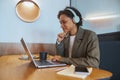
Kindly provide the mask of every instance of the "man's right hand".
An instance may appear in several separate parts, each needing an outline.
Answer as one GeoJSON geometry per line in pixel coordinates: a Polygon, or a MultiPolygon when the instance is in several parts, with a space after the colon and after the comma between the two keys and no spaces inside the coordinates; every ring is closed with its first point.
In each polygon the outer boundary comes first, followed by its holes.
{"type": "Polygon", "coordinates": [[[61,33],[59,33],[57,37],[57,41],[60,42],[67,36],[67,33],[63,32],[61,33]]]}

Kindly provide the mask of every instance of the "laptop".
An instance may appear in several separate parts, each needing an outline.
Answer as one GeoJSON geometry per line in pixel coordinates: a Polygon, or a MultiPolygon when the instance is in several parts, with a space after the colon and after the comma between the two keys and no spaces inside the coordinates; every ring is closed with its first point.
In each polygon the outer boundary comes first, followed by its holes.
{"type": "Polygon", "coordinates": [[[61,66],[66,66],[66,64],[64,63],[59,62],[55,61],[48,60],[42,61],[38,60],[40,59],[35,59],[29,49],[26,43],[22,37],[21,40],[20,40],[23,47],[25,51],[28,56],[28,58],[32,61],[35,66],[35,67],[40,68],[54,67],[61,66]]]}

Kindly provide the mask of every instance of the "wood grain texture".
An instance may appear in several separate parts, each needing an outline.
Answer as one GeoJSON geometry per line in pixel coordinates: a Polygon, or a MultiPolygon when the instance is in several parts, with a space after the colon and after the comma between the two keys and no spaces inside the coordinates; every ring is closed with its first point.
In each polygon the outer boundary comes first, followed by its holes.
{"type": "MultiPolygon", "coordinates": [[[[25,52],[21,44],[19,43],[0,43],[0,55],[13,54],[20,54],[25,53],[25,52]]],[[[50,54],[56,54],[55,51],[56,53],[55,48],[55,44],[48,44],[34,43],[29,43],[27,44],[29,48],[32,53],[40,53],[38,52],[44,51],[48,52],[50,54]]]]}
{"type": "MultiPolygon", "coordinates": [[[[0,56],[0,80],[81,80],[83,79],[72,77],[64,76],[56,74],[56,69],[62,68],[60,67],[47,68],[39,69],[35,68],[33,64],[28,60],[23,60],[17,59],[22,55],[3,55],[5,56],[0,56]]],[[[112,73],[108,71],[100,69],[93,68],[93,69],[92,73],[84,80],[96,80],[106,78],[110,78],[112,75],[112,73]]]]}

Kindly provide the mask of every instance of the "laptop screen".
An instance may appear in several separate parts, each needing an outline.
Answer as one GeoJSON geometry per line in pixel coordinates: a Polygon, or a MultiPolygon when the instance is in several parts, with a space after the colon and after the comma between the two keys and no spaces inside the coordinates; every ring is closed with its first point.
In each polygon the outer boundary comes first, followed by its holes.
{"type": "Polygon", "coordinates": [[[32,60],[33,60],[33,58],[32,54],[29,53],[31,53],[26,44],[26,43],[23,38],[21,38],[21,42],[23,47],[25,51],[28,56],[29,59],[32,60]]]}

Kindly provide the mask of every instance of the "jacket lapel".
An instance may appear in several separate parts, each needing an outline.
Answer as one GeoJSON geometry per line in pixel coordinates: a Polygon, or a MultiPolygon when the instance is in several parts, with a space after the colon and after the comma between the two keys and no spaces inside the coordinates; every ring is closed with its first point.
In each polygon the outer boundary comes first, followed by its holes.
{"type": "Polygon", "coordinates": [[[68,57],[69,55],[69,42],[70,36],[67,36],[65,40],[64,38],[65,41],[64,42],[65,46],[64,44],[65,52],[65,57],[68,57]]]}
{"type": "Polygon", "coordinates": [[[84,31],[80,26],[77,34],[75,38],[75,40],[73,46],[72,53],[72,57],[73,57],[77,50],[80,45],[83,38],[84,31]]]}

